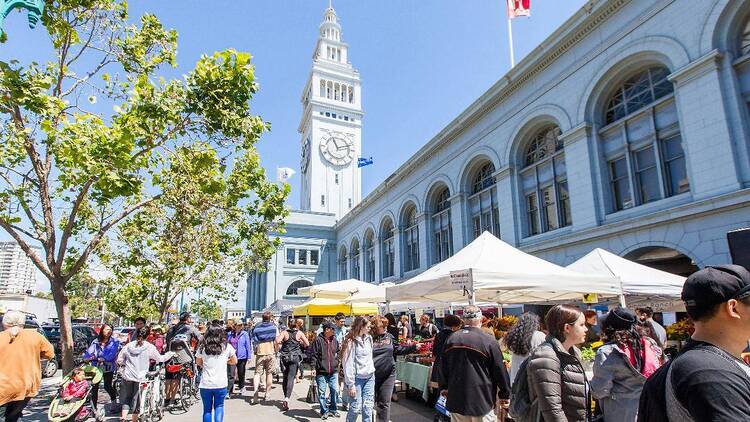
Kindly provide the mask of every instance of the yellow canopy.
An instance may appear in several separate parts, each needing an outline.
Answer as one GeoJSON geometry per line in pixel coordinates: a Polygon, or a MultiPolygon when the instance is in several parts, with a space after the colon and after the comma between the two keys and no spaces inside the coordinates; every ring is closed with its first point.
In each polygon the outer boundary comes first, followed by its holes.
{"type": "Polygon", "coordinates": [[[345,303],[341,300],[326,298],[312,298],[304,303],[293,308],[293,314],[296,316],[333,316],[340,312],[346,315],[366,315],[370,314],[374,315],[378,313],[378,308],[377,304],[369,303],[345,303]]]}

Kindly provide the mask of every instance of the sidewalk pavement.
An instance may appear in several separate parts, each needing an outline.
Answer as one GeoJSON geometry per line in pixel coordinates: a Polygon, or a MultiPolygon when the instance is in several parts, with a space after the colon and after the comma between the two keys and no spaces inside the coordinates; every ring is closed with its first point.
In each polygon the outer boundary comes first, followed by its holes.
{"type": "MultiPolygon", "coordinates": [[[[281,411],[283,395],[280,383],[275,383],[269,394],[269,400],[254,404],[252,400],[254,392],[247,390],[235,395],[225,402],[225,421],[230,422],[248,420],[248,417],[265,422],[276,421],[295,421],[304,422],[320,420],[319,407],[317,403],[310,405],[306,401],[310,381],[309,376],[300,382],[295,384],[292,396],[289,402],[289,411],[281,411]]],[[[50,402],[57,390],[62,376],[60,370],[55,377],[43,379],[39,395],[31,401],[25,410],[22,421],[47,421],[46,413],[50,402]]],[[[391,404],[391,422],[427,422],[432,421],[433,412],[422,403],[409,400],[400,394],[400,402],[391,404]]],[[[199,399],[186,413],[176,409],[168,411],[162,422],[193,422],[202,420],[202,404],[199,399]]],[[[339,410],[341,418],[329,418],[328,421],[343,422],[346,418],[346,411],[339,410]]],[[[119,416],[108,412],[107,422],[118,422],[119,416]]],[[[100,389],[100,403],[106,403],[109,397],[100,389]]],[[[250,379],[253,371],[248,371],[248,376],[250,379]]]]}

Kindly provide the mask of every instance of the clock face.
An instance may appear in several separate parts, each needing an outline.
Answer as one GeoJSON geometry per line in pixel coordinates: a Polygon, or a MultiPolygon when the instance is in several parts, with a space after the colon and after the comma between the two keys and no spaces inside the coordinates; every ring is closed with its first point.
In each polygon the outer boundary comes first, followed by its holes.
{"type": "Polygon", "coordinates": [[[331,136],[321,142],[320,147],[321,152],[326,159],[328,161],[332,164],[341,166],[349,164],[354,158],[354,147],[353,142],[343,137],[331,136]]]}
{"type": "Polygon", "coordinates": [[[301,156],[300,168],[302,173],[305,173],[309,164],[310,158],[310,153],[311,145],[310,138],[307,138],[303,146],[301,156]]]}

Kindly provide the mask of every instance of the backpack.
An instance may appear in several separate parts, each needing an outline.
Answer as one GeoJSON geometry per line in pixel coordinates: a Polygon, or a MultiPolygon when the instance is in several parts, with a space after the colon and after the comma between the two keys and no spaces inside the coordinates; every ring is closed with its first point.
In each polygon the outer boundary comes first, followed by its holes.
{"type": "Polygon", "coordinates": [[[511,402],[508,411],[515,421],[520,422],[536,422],[539,418],[539,411],[538,406],[535,406],[537,400],[531,401],[529,391],[530,387],[527,374],[527,369],[530,358],[528,356],[521,364],[512,385],[512,389],[511,402]]]}

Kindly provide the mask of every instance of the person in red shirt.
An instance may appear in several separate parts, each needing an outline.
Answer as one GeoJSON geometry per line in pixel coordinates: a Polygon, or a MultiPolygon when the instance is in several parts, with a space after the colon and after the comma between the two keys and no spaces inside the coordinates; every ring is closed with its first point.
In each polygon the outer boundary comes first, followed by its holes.
{"type": "Polygon", "coordinates": [[[164,353],[166,344],[166,340],[163,334],[163,328],[158,324],[152,326],[150,333],[147,339],[148,342],[154,345],[159,353],[164,353]]]}
{"type": "Polygon", "coordinates": [[[61,397],[64,402],[54,413],[55,418],[69,415],[76,406],[75,402],[86,397],[89,387],[89,383],[85,378],[84,370],[80,368],[75,368],[71,374],[71,379],[65,385],[61,394],[61,397]]]}

